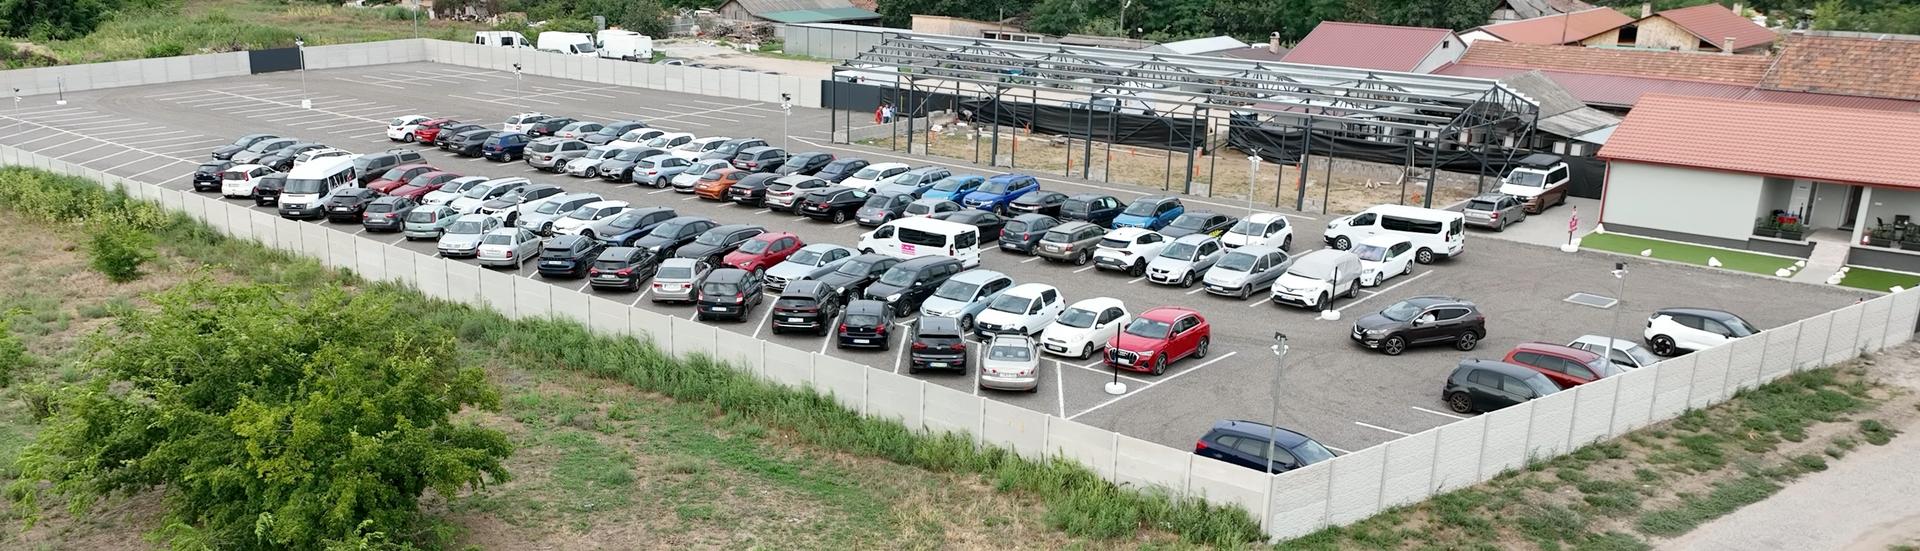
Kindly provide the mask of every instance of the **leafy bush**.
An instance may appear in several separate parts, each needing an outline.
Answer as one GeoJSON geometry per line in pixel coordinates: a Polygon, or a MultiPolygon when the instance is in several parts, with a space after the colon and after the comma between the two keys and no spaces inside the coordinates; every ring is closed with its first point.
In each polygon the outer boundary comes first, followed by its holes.
{"type": "Polygon", "coordinates": [[[91,233],[87,247],[91,266],[117,284],[132,281],[141,277],[141,266],[155,257],[153,238],[149,234],[122,226],[103,225],[96,226],[91,233]]]}
{"type": "Polygon", "coordinates": [[[11,316],[0,316],[0,388],[10,386],[17,375],[31,366],[33,360],[22,343],[11,329],[11,316]]]}

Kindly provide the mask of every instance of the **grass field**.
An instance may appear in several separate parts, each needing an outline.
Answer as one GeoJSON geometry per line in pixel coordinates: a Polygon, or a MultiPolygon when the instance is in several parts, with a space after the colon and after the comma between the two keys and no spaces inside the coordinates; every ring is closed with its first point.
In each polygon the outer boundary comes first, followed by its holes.
{"type": "Polygon", "coordinates": [[[1642,251],[1652,249],[1652,258],[1707,267],[1709,258],[1719,259],[1722,268],[1770,276],[1774,276],[1776,271],[1794,265],[1794,259],[1731,249],[1703,246],[1652,239],[1614,233],[1591,233],[1581,238],[1581,247],[1639,256],[1642,251]]]}
{"type": "Polygon", "coordinates": [[[1920,286],[1920,275],[1885,271],[1855,266],[1850,268],[1839,285],[1874,291],[1888,292],[1891,288],[1897,286],[1906,289],[1913,289],[1920,286]]]}
{"type": "Polygon", "coordinates": [[[32,50],[48,55],[59,65],[292,46],[296,37],[314,46],[420,37],[466,41],[480,24],[420,19],[417,36],[412,11],[399,7],[363,8],[256,0],[187,0],[156,10],[123,12],[111,18],[87,37],[32,45],[32,50]]]}

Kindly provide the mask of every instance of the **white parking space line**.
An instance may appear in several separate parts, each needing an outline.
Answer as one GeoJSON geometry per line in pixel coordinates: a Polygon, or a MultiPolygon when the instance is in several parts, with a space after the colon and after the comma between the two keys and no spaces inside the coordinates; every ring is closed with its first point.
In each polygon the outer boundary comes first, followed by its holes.
{"type": "Polygon", "coordinates": [[[1186,292],[1185,295],[1192,295],[1205,290],[1205,286],[1200,286],[1186,292]]]}
{"type": "Polygon", "coordinates": [[[837,333],[830,331],[828,336],[822,340],[821,348],[819,354],[826,355],[829,348],[838,338],[837,333]]]}
{"type": "Polygon", "coordinates": [[[1432,410],[1416,406],[1410,406],[1413,410],[1458,420],[1464,420],[1468,418],[1450,413],[1432,410]]]}
{"type": "Polygon", "coordinates": [[[619,99],[615,96],[586,91],[591,89],[571,89],[551,88],[536,86],[531,86],[530,89],[538,91],[546,91],[548,95],[579,94],[577,95],[596,97],[606,99],[619,99]]]}
{"type": "Polygon", "coordinates": [[[170,162],[158,167],[129,176],[128,179],[138,179],[148,174],[169,168],[180,163],[178,162],[170,162]]]}
{"type": "MultiPolygon", "coordinates": [[[[153,157],[149,155],[144,155],[138,157],[131,161],[110,167],[103,171],[111,173],[116,170],[142,162],[152,159],[153,157]]],[[[123,154],[129,152],[121,152],[123,154]]]]}
{"type": "MultiPolygon", "coordinates": [[[[344,123],[340,123],[309,127],[305,128],[307,130],[328,130],[346,127],[364,127],[366,123],[358,121],[352,121],[344,123]]],[[[384,136],[384,131],[374,135],[384,136]]]]}
{"type": "MultiPolygon", "coordinates": [[[[447,97],[457,99],[490,103],[513,106],[519,105],[515,102],[497,100],[476,98],[465,96],[449,94],[447,97]]],[[[530,99],[522,100],[523,103],[537,103],[550,105],[554,105],[557,103],[542,100],[530,99]]]]}
{"type": "Polygon", "coordinates": [[[1324,442],[1320,442],[1322,446],[1339,454],[1345,455],[1353,453],[1352,452],[1344,449],[1325,444],[1324,442]]]}
{"type": "Polygon", "coordinates": [[[228,142],[230,140],[219,140],[200,135],[190,134],[165,138],[153,139],[129,140],[121,143],[143,147],[163,147],[172,148],[193,145],[228,142]]]}
{"type": "Polygon", "coordinates": [[[673,189],[660,189],[652,192],[648,192],[648,195],[652,195],[669,192],[673,189]]]}
{"type": "MultiPolygon", "coordinates": [[[[677,113],[671,110],[632,106],[627,106],[630,108],[644,110],[654,110],[666,114],[662,115],[648,115],[618,111],[613,112],[618,114],[649,119],[650,122],[654,120],[672,120],[681,117],[692,117],[722,121],[732,123],[741,123],[738,119],[714,116],[705,114],[715,111],[699,111],[688,113],[677,113]]],[[[678,121],[682,123],[691,121],[678,121]]]]}
{"type": "Polygon", "coordinates": [[[1036,261],[1040,259],[1039,257],[1031,257],[1024,260],[1020,261],[1021,264],[1025,264],[1030,263],[1036,261]]]}
{"type": "Polygon", "coordinates": [[[147,133],[146,136],[161,136],[173,134],[186,134],[185,130],[168,130],[164,127],[156,125],[150,125],[142,123],[138,123],[133,127],[107,131],[95,132],[92,135],[104,137],[125,134],[132,134],[147,133]]]}
{"type": "Polygon", "coordinates": [[[1133,284],[1137,283],[1146,279],[1144,275],[1143,277],[1138,277],[1128,281],[1127,284],[1133,284]]]}
{"type": "Polygon", "coordinates": [[[909,342],[903,342],[906,340],[903,336],[902,341],[896,347],[896,358],[893,364],[893,374],[899,374],[900,370],[900,365],[904,362],[906,351],[911,347],[909,342]]]}
{"type": "Polygon", "coordinates": [[[1400,436],[1410,436],[1410,433],[1400,431],[1358,421],[1354,421],[1353,424],[1364,427],[1386,432],[1400,436]]]}
{"type": "MultiPolygon", "coordinates": [[[[350,118],[357,118],[370,123],[385,124],[386,120],[346,115],[342,115],[343,117],[350,118]]],[[[212,92],[230,95],[238,97],[248,97],[239,94],[235,94],[217,90],[212,92]]],[[[283,106],[291,107],[294,105],[290,104],[280,103],[283,106]]],[[[324,111],[317,108],[313,111],[324,111]]],[[[268,100],[261,100],[264,101],[272,101],[268,100]]],[[[273,103],[279,103],[279,102],[271,102],[273,103]]]]}
{"type": "Polygon", "coordinates": [[[91,140],[92,138],[85,136],[82,136],[51,146],[34,150],[35,153],[38,153],[58,148],[77,142],[85,140],[91,140]]]}
{"type": "Polygon", "coordinates": [[[96,145],[77,151],[62,155],[63,158],[77,156],[92,150],[113,145],[108,143],[103,142],[96,145]]]}
{"type": "Polygon", "coordinates": [[[1085,272],[1097,268],[1093,265],[1089,265],[1082,268],[1072,271],[1077,274],[1085,272]]]}
{"type": "MultiPolygon", "coordinates": [[[[25,148],[26,145],[52,138],[62,137],[62,134],[49,134],[38,137],[22,142],[13,145],[18,148],[25,148]]],[[[35,125],[39,123],[31,123],[35,125]]]]}
{"type": "Polygon", "coordinates": [[[634,301],[630,303],[629,307],[636,307],[643,300],[645,300],[647,294],[650,293],[650,287],[643,287],[642,291],[639,294],[634,301]]]}
{"type": "MultiPolygon", "coordinates": [[[[251,116],[258,113],[264,113],[275,114],[287,111],[289,106],[279,105],[262,105],[258,102],[251,102],[242,107],[238,107],[230,109],[212,109],[215,111],[220,111],[226,114],[232,115],[251,116]]],[[[297,118],[305,115],[292,115],[287,118],[297,118]]]]}
{"type": "Polygon", "coordinates": [[[385,83],[385,82],[378,79],[369,78],[359,79],[350,79],[342,77],[335,77],[335,79],[360,85],[368,85],[377,86],[394,89],[404,89],[404,87],[385,83]]]}
{"type": "Polygon", "coordinates": [[[756,327],[752,337],[755,339],[759,339],[761,333],[769,324],[770,317],[774,310],[773,306],[767,306],[765,309],[766,311],[763,315],[760,321],[756,327]]]}
{"type": "Polygon", "coordinates": [[[350,139],[362,139],[378,137],[383,139],[378,141],[392,141],[385,138],[386,134],[382,131],[378,132],[346,136],[350,139]]]}
{"type": "Polygon", "coordinates": [[[1372,295],[1361,297],[1350,302],[1335,310],[1335,311],[1344,313],[1344,310],[1357,305],[1375,296],[1389,292],[1394,289],[1419,279],[1434,272],[1429,270],[1419,273],[1400,282],[1378,290],[1372,295]]]}
{"type": "MultiPolygon", "coordinates": [[[[1069,364],[1066,365],[1098,374],[1109,377],[1114,376],[1116,370],[1110,369],[1099,369],[1090,367],[1103,362],[1096,362],[1092,364],[1081,365],[1069,364]]],[[[1139,383],[1144,385],[1151,386],[1158,383],[1148,380],[1124,374],[1119,374],[1118,378],[1139,383]]]]}
{"type": "Polygon", "coordinates": [[[1064,370],[1058,360],[1054,361],[1056,367],[1055,371],[1056,375],[1056,394],[1058,411],[1057,415],[1062,418],[1066,418],[1064,396],[1064,370]]]}
{"type": "Polygon", "coordinates": [[[1067,417],[1070,420],[1097,410],[1123,399],[1141,394],[1144,391],[1170,381],[1186,374],[1191,373],[1218,362],[1234,356],[1238,352],[1230,352],[1222,356],[1158,379],[1153,385],[1111,398],[1092,407],[1067,417]]]}

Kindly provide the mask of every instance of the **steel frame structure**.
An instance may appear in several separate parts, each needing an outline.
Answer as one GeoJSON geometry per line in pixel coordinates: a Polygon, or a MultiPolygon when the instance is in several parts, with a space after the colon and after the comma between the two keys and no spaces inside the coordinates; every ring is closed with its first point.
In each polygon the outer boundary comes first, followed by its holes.
{"type": "MultiPolygon", "coordinates": [[[[1407,145],[1405,169],[1412,173],[1420,157],[1427,161],[1425,204],[1431,206],[1437,166],[1469,157],[1480,165],[1483,181],[1489,166],[1505,166],[1531,144],[1540,113],[1537,103],[1493,80],[1103,48],[995,40],[890,31],[876,45],[833,68],[834,81],[859,80],[883,85],[890,80],[897,94],[947,93],[993,100],[995,106],[1008,98],[1094,109],[1104,99],[1109,109],[1139,109],[1151,114],[1176,113],[1206,118],[1210,137],[1218,121],[1233,114],[1254,114],[1261,126],[1304,131],[1303,150],[1310,152],[1315,134],[1407,145]]],[[[908,148],[912,150],[914,117],[924,115],[925,101],[900,116],[908,123],[908,148]]],[[[1298,207],[1304,205],[1307,153],[1302,153],[1298,207]]],[[[998,161],[999,133],[997,127],[990,142],[998,161]]],[[[1187,184],[1191,188],[1193,154],[1189,152],[1187,184]]],[[[830,118],[830,135],[840,135],[830,118]]],[[[851,139],[851,114],[845,134],[851,139]]]]}

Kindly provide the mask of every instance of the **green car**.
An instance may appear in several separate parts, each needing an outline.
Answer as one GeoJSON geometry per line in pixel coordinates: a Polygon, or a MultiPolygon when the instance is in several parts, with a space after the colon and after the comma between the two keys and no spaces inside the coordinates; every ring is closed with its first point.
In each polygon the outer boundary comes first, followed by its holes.
{"type": "Polygon", "coordinates": [[[403,234],[407,240],[424,239],[438,239],[444,232],[459,216],[458,212],[446,205],[421,205],[408,211],[404,219],[403,234]]]}

